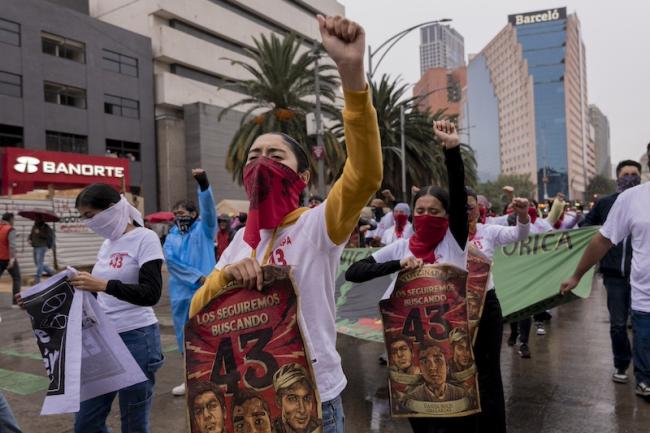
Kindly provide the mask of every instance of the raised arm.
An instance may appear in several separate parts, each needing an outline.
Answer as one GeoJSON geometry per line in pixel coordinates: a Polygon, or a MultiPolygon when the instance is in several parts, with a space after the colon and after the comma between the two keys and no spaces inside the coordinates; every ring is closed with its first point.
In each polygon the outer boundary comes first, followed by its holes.
{"type": "Polygon", "coordinates": [[[528,237],[530,230],[530,218],[528,214],[528,210],[529,204],[527,199],[523,198],[513,198],[513,208],[517,218],[517,224],[513,227],[493,225],[492,229],[498,231],[495,240],[496,245],[500,246],[505,245],[522,240],[528,237]]]}
{"type": "Polygon", "coordinates": [[[443,150],[448,174],[449,196],[449,228],[459,246],[464,249],[467,241],[468,233],[467,196],[465,189],[465,179],[464,166],[460,151],[460,141],[454,124],[447,121],[435,121],[433,127],[434,135],[440,140],[443,145],[443,150]]]}
{"type": "Polygon", "coordinates": [[[382,163],[379,131],[376,114],[367,85],[363,65],[363,59],[365,47],[365,32],[359,24],[339,16],[326,18],[319,15],[318,20],[324,47],[337,66],[341,79],[345,101],[343,113],[344,131],[347,150],[347,157],[342,176],[337,180],[329,194],[325,204],[325,218],[328,236],[334,244],[338,245],[346,241],[358,222],[360,213],[373,194],[380,188],[382,177],[382,163]]]}
{"type": "Polygon", "coordinates": [[[199,200],[199,213],[204,234],[212,240],[216,236],[217,221],[216,208],[211,187],[205,170],[198,168],[196,169],[192,169],[192,175],[196,181],[199,187],[199,192],[198,196],[199,200]]]}

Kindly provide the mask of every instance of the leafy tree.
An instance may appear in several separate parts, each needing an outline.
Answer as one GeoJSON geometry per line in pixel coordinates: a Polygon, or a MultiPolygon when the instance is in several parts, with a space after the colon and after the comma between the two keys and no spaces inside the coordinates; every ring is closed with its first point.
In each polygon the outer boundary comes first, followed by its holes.
{"type": "Polygon", "coordinates": [[[615,192],[617,187],[616,181],[606,176],[600,175],[596,175],[590,179],[586,189],[585,196],[585,200],[589,201],[593,199],[594,195],[602,196],[611,194],[615,192]]]}
{"type": "MultiPolygon", "coordinates": [[[[280,132],[288,134],[301,144],[309,156],[315,138],[307,136],[305,115],[314,110],[313,98],[315,87],[314,60],[323,52],[301,51],[304,47],[300,38],[293,34],[281,38],[274,34],[269,37],[262,35],[260,39],[254,38],[255,50],[246,50],[252,60],[250,64],[243,61],[229,59],[231,63],[244,69],[253,78],[230,84],[227,88],[249,96],[225,108],[218,119],[237,106],[245,109],[240,127],[234,136],[229,146],[226,167],[235,181],[241,184],[248,149],[259,135],[270,132],[280,132]]],[[[321,108],[325,116],[335,119],[340,117],[339,109],[334,105],[339,79],[332,73],[336,68],[330,64],[319,62],[319,71],[321,108]]],[[[326,183],[331,182],[340,174],[346,156],[345,151],[336,133],[324,127],[326,183]]],[[[317,160],[310,158],[312,162],[310,169],[312,183],[317,183],[317,160]]]]}
{"type": "Polygon", "coordinates": [[[477,193],[486,196],[492,205],[492,209],[497,213],[501,213],[510,200],[503,190],[503,187],[510,186],[514,189],[513,195],[529,198],[534,198],[535,188],[529,176],[524,174],[508,175],[501,174],[495,181],[491,181],[479,183],[477,189],[477,193]]]}

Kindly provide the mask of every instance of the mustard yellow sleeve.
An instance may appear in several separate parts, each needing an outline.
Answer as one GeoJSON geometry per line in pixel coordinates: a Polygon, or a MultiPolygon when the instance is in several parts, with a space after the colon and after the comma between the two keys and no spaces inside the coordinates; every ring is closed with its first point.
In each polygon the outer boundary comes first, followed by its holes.
{"type": "Polygon", "coordinates": [[[210,273],[202,287],[201,286],[193,296],[190,307],[189,317],[191,318],[195,315],[215,297],[222,291],[228,282],[226,279],[225,274],[219,270],[215,269],[210,273]]]}
{"type": "Polygon", "coordinates": [[[547,217],[547,221],[550,225],[554,225],[560,217],[563,211],[565,206],[565,202],[555,199],[547,217]]]}
{"type": "Polygon", "coordinates": [[[338,245],[346,241],[358,222],[361,211],[375,192],[380,189],[383,173],[383,169],[380,138],[376,112],[372,104],[370,90],[353,92],[344,91],[345,106],[343,111],[344,131],[347,150],[347,158],[342,175],[333,186],[326,201],[325,218],[328,234],[333,243],[338,245]]]}

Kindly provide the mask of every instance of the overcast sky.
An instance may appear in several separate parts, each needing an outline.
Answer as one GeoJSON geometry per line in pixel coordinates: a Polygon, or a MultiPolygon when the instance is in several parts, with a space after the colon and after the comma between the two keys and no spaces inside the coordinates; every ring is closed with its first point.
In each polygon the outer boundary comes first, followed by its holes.
{"type": "MultiPolygon", "coordinates": [[[[346,16],[363,24],[367,34],[367,42],[375,48],[392,35],[410,26],[440,18],[452,18],[450,25],[464,36],[466,54],[479,52],[507,23],[507,15],[566,6],[568,14],[576,12],[579,17],[586,47],[588,94],[589,102],[597,105],[610,120],[612,164],[624,159],[638,160],[650,141],[650,46],[650,2],[646,0],[573,0],[557,3],[538,0],[499,0],[495,1],[467,0],[434,1],[430,0],[338,0],[346,7],[346,16]]],[[[419,79],[419,32],[415,31],[398,43],[385,58],[377,73],[401,74],[405,81],[412,83],[419,79]]]]}

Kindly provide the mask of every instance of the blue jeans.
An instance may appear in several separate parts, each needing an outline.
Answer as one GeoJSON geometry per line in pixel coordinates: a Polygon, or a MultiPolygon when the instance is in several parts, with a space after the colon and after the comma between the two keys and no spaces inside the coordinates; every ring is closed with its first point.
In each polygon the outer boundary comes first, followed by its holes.
{"type": "Polygon", "coordinates": [[[34,262],[36,266],[36,270],[35,283],[38,284],[44,271],[52,276],[57,272],[54,270],[45,263],[45,256],[48,250],[47,246],[38,246],[33,248],[33,252],[34,262]]]}
{"type": "Polygon", "coordinates": [[[603,276],[603,283],[607,291],[607,303],[610,319],[610,333],[615,369],[628,370],[632,356],[632,352],[627,329],[627,323],[630,310],[631,294],[631,289],[629,281],[625,278],[621,277],[603,276]]]}
{"type": "Polygon", "coordinates": [[[637,384],[642,382],[650,386],[650,313],[632,310],[633,344],[634,371],[637,384]]]}
{"type": "Polygon", "coordinates": [[[331,400],[322,403],[323,429],[323,433],[344,433],[344,414],[341,396],[339,396],[331,400]]]}
{"type": "Polygon", "coordinates": [[[110,393],[99,396],[81,403],[80,411],[76,414],[74,429],[75,433],[108,433],[109,431],[106,426],[106,419],[110,411],[113,400],[119,394],[119,401],[121,417],[121,433],[150,433],[149,421],[155,381],[155,372],[162,366],[164,359],[161,348],[159,327],[157,323],[149,326],[121,333],[120,336],[138,364],[147,377],[147,381],[110,393]]]}
{"type": "Polygon", "coordinates": [[[10,407],[3,394],[0,391],[0,432],[5,433],[21,433],[10,407]]]}

